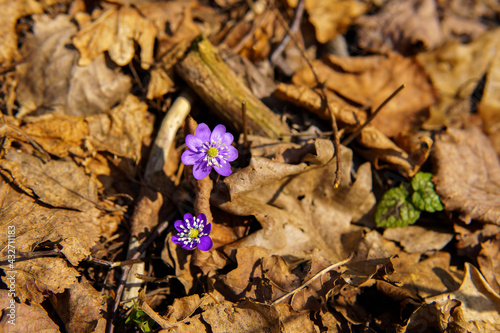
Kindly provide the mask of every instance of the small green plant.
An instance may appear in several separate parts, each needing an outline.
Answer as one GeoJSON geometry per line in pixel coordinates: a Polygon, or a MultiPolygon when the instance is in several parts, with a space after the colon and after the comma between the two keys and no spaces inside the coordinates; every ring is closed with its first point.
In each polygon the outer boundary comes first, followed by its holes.
{"type": "Polygon", "coordinates": [[[418,219],[422,211],[432,212],[444,210],[438,195],[434,189],[434,185],[431,181],[432,173],[419,172],[412,178],[411,183],[404,182],[398,187],[390,189],[384,194],[376,209],[375,219],[377,226],[387,228],[404,227],[415,223],[418,219]]]}
{"type": "Polygon", "coordinates": [[[141,330],[142,332],[147,333],[151,332],[151,327],[154,323],[154,320],[149,317],[140,307],[134,300],[134,307],[128,318],[126,319],[125,324],[129,324],[130,322],[134,322],[141,330]]]}

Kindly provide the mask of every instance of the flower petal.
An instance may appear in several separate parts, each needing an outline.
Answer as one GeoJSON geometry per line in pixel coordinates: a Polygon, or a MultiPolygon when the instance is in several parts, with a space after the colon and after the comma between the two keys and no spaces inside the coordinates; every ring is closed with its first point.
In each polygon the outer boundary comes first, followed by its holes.
{"type": "Polygon", "coordinates": [[[183,241],[179,241],[179,236],[175,235],[171,237],[171,241],[176,244],[178,245],[182,245],[184,244],[183,241]]]}
{"type": "Polygon", "coordinates": [[[202,123],[198,125],[196,129],[196,137],[198,137],[201,141],[205,142],[207,142],[210,140],[211,132],[209,128],[205,123],[202,123]]]}
{"type": "Polygon", "coordinates": [[[210,137],[210,141],[212,141],[216,142],[219,140],[223,140],[226,129],[224,125],[220,124],[214,128],[214,129],[210,137]]]}
{"type": "Polygon", "coordinates": [[[237,159],[238,157],[238,150],[234,147],[230,145],[227,148],[227,154],[226,161],[231,162],[237,159]]]}
{"type": "Polygon", "coordinates": [[[205,227],[207,222],[207,219],[205,214],[204,213],[200,213],[197,217],[200,221],[200,226],[205,227]]]}
{"type": "Polygon", "coordinates": [[[226,162],[220,165],[214,165],[214,170],[215,168],[216,172],[223,176],[228,176],[232,173],[230,164],[226,162]]]}
{"type": "Polygon", "coordinates": [[[186,232],[187,227],[185,222],[181,220],[178,220],[174,222],[174,226],[176,230],[180,233],[186,232]],[[184,229],[181,228],[184,227],[184,229]]]}
{"type": "Polygon", "coordinates": [[[195,242],[190,242],[186,244],[181,247],[188,250],[192,250],[196,247],[195,242]]]}
{"type": "Polygon", "coordinates": [[[230,133],[225,133],[223,136],[222,142],[226,144],[226,146],[230,146],[234,140],[234,136],[230,133]]]}
{"type": "Polygon", "coordinates": [[[193,168],[193,175],[195,179],[200,180],[204,178],[209,175],[212,169],[212,166],[208,166],[206,161],[201,162],[203,163],[197,163],[193,168]]]}
{"type": "Polygon", "coordinates": [[[194,135],[190,134],[188,134],[185,139],[185,142],[189,149],[196,151],[196,152],[200,150],[200,147],[205,143],[202,140],[194,135]]]}
{"type": "Polygon", "coordinates": [[[202,159],[204,158],[204,154],[200,152],[196,152],[192,150],[187,150],[182,153],[181,158],[182,163],[186,165],[193,165],[197,163],[202,159]]]}
{"type": "Polygon", "coordinates": [[[201,238],[200,236],[200,241],[198,244],[198,248],[203,251],[207,251],[211,249],[213,245],[213,243],[210,237],[208,236],[202,236],[201,238]]]}
{"type": "Polygon", "coordinates": [[[213,224],[209,223],[207,224],[203,227],[202,232],[207,235],[210,234],[212,226],[212,225],[213,224]]]}
{"type": "Polygon", "coordinates": [[[186,223],[188,228],[191,229],[193,225],[194,221],[194,219],[193,215],[189,213],[185,213],[183,218],[186,223]]]}

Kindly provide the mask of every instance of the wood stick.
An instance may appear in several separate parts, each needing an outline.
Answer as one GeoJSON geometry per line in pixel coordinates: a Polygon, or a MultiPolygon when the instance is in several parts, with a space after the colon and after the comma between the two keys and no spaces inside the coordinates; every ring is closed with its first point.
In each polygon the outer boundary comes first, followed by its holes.
{"type": "Polygon", "coordinates": [[[239,132],[243,132],[243,122],[241,114],[241,103],[246,100],[246,111],[247,127],[251,134],[280,139],[279,133],[290,133],[288,126],[250,91],[240,78],[227,66],[217,52],[216,48],[206,39],[200,36],[194,40],[184,59],[176,64],[175,68],[178,74],[184,79],[211,110],[226,124],[239,132]]]}

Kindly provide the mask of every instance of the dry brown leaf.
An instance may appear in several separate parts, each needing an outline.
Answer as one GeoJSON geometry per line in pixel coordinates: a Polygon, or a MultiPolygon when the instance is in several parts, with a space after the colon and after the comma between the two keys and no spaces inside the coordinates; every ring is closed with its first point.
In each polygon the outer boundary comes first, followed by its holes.
{"type": "Polygon", "coordinates": [[[0,290],[0,309],[3,314],[0,323],[0,329],[2,332],[17,333],[35,332],[52,333],[59,333],[60,331],[58,326],[49,316],[44,308],[39,304],[33,302],[29,305],[24,303],[12,303],[13,299],[7,290],[0,290]],[[12,309],[12,304],[14,304],[15,309],[12,309]]]}
{"type": "Polygon", "coordinates": [[[396,273],[391,277],[404,283],[403,287],[419,297],[426,297],[438,295],[451,290],[456,290],[459,286],[462,279],[460,274],[450,269],[450,261],[451,257],[449,253],[443,252],[437,252],[423,260],[420,253],[409,254],[401,253],[396,257],[392,259],[396,273]]]}
{"type": "Polygon", "coordinates": [[[381,9],[374,15],[360,17],[355,21],[359,27],[357,31],[359,44],[362,49],[372,52],[381,53],[387,53],[395,50],[403,54],[413,54],[420,51],[431,50],[440,45],[443,38],[441,31],[436,2],[432,0],[424,0],[396,1],[386,1],[381,9]]]}
{"type": "Polygon", "coordinates": [[[449,211],[456,210],[461,212],[461,218],[468,224],[472,218],[487,223],[500,224],[500,161],[489,140],[478,128],[470,128],[465,130],[458,130],[450,129],[437,137],[434,155],[437,167],[437,171],[433,180],[436,186],[436,190],[440,197],[445,209],[449,211]]]}
{"type": "Polygon", "coordinates": [[[0,64],[3,66],[8,66],[18,55],[18,38],[16,30],[16,24],[18,19],[24,16],[42,13],[43,9],[42,5],[37,1],[33,0],[21,0],[17,1],[1,0],[0,3],[0,15],[2,24],[0,26],[0,45],[3,45],[0,49],[0,64]]]}
{"type": "Polygon", "coordinates": [[[500,43],[500,29],[495,29],[485,33],[467,45],[455,41],[448,43],[432,52],[419,54],[416,58],[428,74],[434,88],[438,92],[439,101],[430,107],[430,118],[424,126],[429,129],[439,129],[444,125],[455,125],[467,124],[470,111],[470,97],[492,62],[500,43]]]}
{"type": "Polygon", "coordinates": [[[138,163],[142,155],[141,151],[144,141],[150,138],[153,128],[153,120],[147,111],[148,107],[146,103],[142,102],[130,93],[123,102],[114,108],[107,114],[93,116],[85,118],[88,124],[89,136],[88,141],[96,151],[106,151],[116,155],[133,159],[134,162],[138,163]]]}
{"type": "Polygon", "coordinates": [[[443,33],[447,38],[465,41],[473,40],[492,27],[491,23],[496,21],[497,16],[500,11],[500,7],[497,1],[482,0],[470,2],[458,0],[448,0],[444,1],[438,1],[437,5],[441,14],[441,29],[443,33]]]}
{"type": "Polygon", "coordinates": [[[243,302],[236,304],[230,302],[224,301],[219,304],[213,303],[204,305],[204,311],[202,315],[203,320],[209,324],[213,332],[258,332],[262,331],[269,332],[280,332],[280,324],[278,312],[272,306],[253,302],[248,300],[243,301],[243,302]]]}
{"type": "MultiPolygon", "coordinates": [[[[319,249],[322,256],[333,263],[345,258],[340,240],[341,235],[350,230],[351,221],[360,219],[374,205],[374,198],[371,192],[371,174],[369,164],[364,164],[359,168],[356,182],[352,184],[350,178],[352,152],[344,147],[341,151],[342,157],[342,185],[337,189],[333,189],[333,181],[336,168],[335,158],[325,165],[308,167],[303,163],[296,165],[274,162],[261,158],[252,158],[249,166],[224,179],[224,183],[230,193],[225,194],[221,191],[213,199],[213,203],[226,212],[240,216],[252,215],[256,217],[263,229],[251,234],[242,240],[226,246],[226,250],[240,246],[257,246],[274,251],[275,254],[302,256],[314,249],[319,249]]],[[[325,151],[323,156],[331,156],[331,142],[329,142],[330,152],[325,151]]]]}
{"type": "Polygon", "coordinates": [[[89,64],[98,56],[107,50],[111,59],[120,66],[124,66],[131,62],[135,54],[135,41],[141,48],[141,68],[148,69],[153,63],[153,55],[154,43],[157,33],[157,29],[154,24],[142,16],[135,8],[127,6],[122,6],[118,7],[112,7],[102,13],[100,17],[93,22],[82,27],[73,39],[73,43],[80,53],[80,57],[78,62],[80,66],[85,66],[89,64]]]}
{"type": "Polygon", "coordinates": [[[367,11],[367,6],[365,3],[356,1],[336,0],[305,0],[305,8],[309,15],[309,20],[316,30],[316,38],[321,43],[326,43],[340,33],[344,33],[347,28],[352,22],[356,18],[363,14],[367,11]]]}
{"type": "MultiPolygon", "coordinates": [[[[484,129],[493,143],[497,153],[500,157],[500,52],[497,52],[494,56],[486,75],[486,81],[484,87],[483,94],[478,106],[478,112],[484,123],[484,129]]],[[[500,45],[500,41],[499,43],[496,45],[500,45]]]]}
{"type": "MultiPolygon", "coordinates": [[[[320,92],[312,88],[305,86],[295,85],[282,83],[278,83],[274,95],[279,98],[293,103],[298,106],[307,109],[322,119],[331,121],[331,117],[327,108],[323,107],[320,92]]],[[[327,97],[330,109],[334,114],[336,119],[340,124],[344,124],[350,126],[358,126],[364,123],[367,117],[365,112],[343,100],[331,91],[327,91],[327,97]]]]}
{"type": "Polygon", "coordinates": [[[36,141],[50,153],[60,157],[74,155],[85,158],[91,156],[95,156],[96,152],[102,151],[130,159],[135,163],[139,162],[142,155],[141,151],[145,141],[149,139],[153,129],[153,120],[147,110],[147,104],[132,95],[128,95],[123,102],[112,109],[100,114],[84,117],[56,116],[31,118],[29,122],[22,127],[23,131],[36,141]]]}
{"type": "Polygon", "coordinates": [[[72,333],[80,333],[103,332],[106,326],[106,320],[104,316],[107,309],[105,298],[101,293],[94,289],[90,283],[83,277],[76,283],[62,293],[50,296],[50,300],[59,317],[65,325],[67,332],[72,333]]]}
{"type": "MultiPolygon", "coordinates": [[[[16,244],[16,252],[23,253],[31,252],[40,244],[47,242],[59,243],[61,251],[71,264],[75,265],[90,254],[90,249],[100,237],[101,233],[100,222],[98,218],[100,212],[94,208],[88,209],[84,212],[49,208],[25,194],[16,191],[2,180],[0,190],[0,200],[2,209],[0,211],[0,230],[6,234],[9,226],[15,228],[16,244]]],[[[79,273],[64,260],[59,258],[41,258],[15,262],[15,268],[18,272],[16,280],[20,301],[30,300],[38,303],[42,302],[49,292],[60,293],[74,284],[79,273]]],[[[3,250],[2,257],[7,257],[7,238],[5,238],[0,245],[3,250]]]]}
{"type": "Polygon", "coordinates": [[[458,290],[426,299],[427,304],[435,303],[441,324],[441,329],[444,330],[451,325],[468,332],[494,332],[500,330],[500,296],[489,285],[478,270],[474,266],[469,263],[465,263],[465,274],[463,282],[458,290]]]}
{"type": "Polygon", "coordinates": [[[477,259],[481,271],[492,288],[498,293],[500,293],[500,243],[499,234],[497,234],[495,238],[482,243],[481,246],[481,251],[477,259]]]}
{"type": "Polygon", "coordinates": [[[73,209],[83,211],[87,211],[97,205],[97,185],[95,181],[86,175],[82,168],[79,168],[73,161],[53,160],[44,163],[41,159],[25,153],[10,149],[0,161],[0,168],[12,178],[12,181],[28,194],[44,203],[53,207],[73,209]]]}
{"type": "Polygon", "coordinates": [[[28,40],[25,52],[28,56],[28,61],[15,67],[20,81],[17,89],[18,101],[21,105],[18,117],[37,110],[38,114],[50,113],[55,112],[60,114],[75,115],[89,115],[105,111],[124,98],[131,86],[130,79],[126,76],[107,64],[103,55],[88,64],[88,66],[82,67],[76,65],[77,51],[66,46],[71,43],[71,36],[76,32],[76,28],[72,22],[70,17],[65,15],[57,15],[54,19],[47,15],[35,16],[34,38],[28,40]]]}
{"type": "MultiPolygon", "coordinates": [[[[419,127],[427,116],[427,108],[434,103],[435,99],[432,88],[426,76],[418,65],[411,59],[392,53],[386,56],[346,57],[329,56],[323,61],[314,61],[313,65],[320,81],[325,83],[326,87],[350,101],[358,103],[366,107],[371,107],[373,111],[400,86],[405,83],[406,88],[387,104],[374,119],[371,124],[388,136],[393,137],[403,132],[407,132],[419,127]]],[[[296,84],[313,87],[317,85],[316,80],[309,67],[305,67],[295,74],[292,81],[296,84]]]]}
{"type": "Polygon", "coordinates": [[[399,243],[407,253],[424,253],[433,250],[440,250],[448,244],[453,239],[454,235],[448,229],[442,228],[426,228],[416,225],[413,225],[402,228],[389,228],[384,231],[383,236],[385,238],[399,243]]]}

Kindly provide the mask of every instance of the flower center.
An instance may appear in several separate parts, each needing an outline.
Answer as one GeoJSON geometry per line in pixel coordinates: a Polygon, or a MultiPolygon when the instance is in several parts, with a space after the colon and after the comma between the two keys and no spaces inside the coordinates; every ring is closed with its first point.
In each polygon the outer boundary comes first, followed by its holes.
{"type": "Polygon", "coordinates": [[[199,234],[199,230],[195,229],[191,229],[188,234],[188,237],[191,238],[197,238],[199,234]]]}
{"type": "Polygon", "coordinates": [[[207,152],[207,156],[211,158],[215,157],[217,156],[219,152],[217,148],[215,147],[210,147],[207,152]]]}

